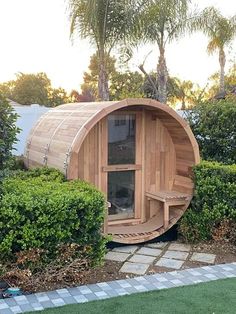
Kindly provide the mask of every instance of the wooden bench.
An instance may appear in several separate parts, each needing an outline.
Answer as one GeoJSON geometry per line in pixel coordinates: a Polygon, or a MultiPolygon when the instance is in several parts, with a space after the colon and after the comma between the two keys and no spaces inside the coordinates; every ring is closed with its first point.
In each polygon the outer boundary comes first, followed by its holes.
{"type": "Polygon", "coordinates": [[[172,206],[185,205],[187,201],[191,198],[191,195],[186,194],[175,191],[167,191],[161,190],[157,192],[146,192],[146,196],[149,201],[151,200],[155,200],[159,201],[163,203],[164,217],[164,229],[168,228],[170,215],[169,212],[169,207],[172,206]]]}

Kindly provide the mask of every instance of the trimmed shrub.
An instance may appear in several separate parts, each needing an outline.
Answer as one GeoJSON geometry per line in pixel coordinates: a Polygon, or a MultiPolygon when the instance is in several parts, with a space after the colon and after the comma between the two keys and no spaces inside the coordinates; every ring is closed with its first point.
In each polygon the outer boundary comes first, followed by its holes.
{"type": "Polygon", "coordinates": [[[199,104],[190,111],[188,113],[187,117],[191,128],[198,142],[202,158],[205,160],[221,162],[227,164],[232,164],[236,163],[236,97],[232,97],[225,100],[206,102],[208,103],[199,104]]]}
{"type": "Polygon", "coordinates": [[[46,181],[53,181],[62,182],[66,181],[65,177],[59,170],[52,168],[45,167],[41,168],[36,168],[29,171],[27,171],[19,170],[18,164],[17,163],[15,158],[14,162],[13,167],[0,170],[0,197],[1,199],[2,191],[2,182],[7,178],[16,178],[24,180],[24,179],[31,178],[39,177],[41,180],[46,181]]]}
{"type": "MultiPolygon", "coordinates": [[[[222,228],[223,225],[231,226],[233,229],[236,228],[236,165],[229,166],[213,162],[206,162],[206,161],[194,167],[195,193],[189,209],[188,209],[181,220],[179,226],[179,230],[186,241],[193,242],[208,240],[212,239],[217,232],[217,228],[222,228]]],[[[231,230],[225,233],[225,237],[230,238],[230,234],[235,233],[235,230],[231,230]]],[[[229,240],[233,243],[232,239],[229,240]]]]}
{"type": "Polygon", "coordinates": [[[35,169],[27,172],[19,171],[15,172],[12,176],[5,178],[2,183],[2,197],[0,201],[1,210],[0,213],[0,254],[1,258],[9,258],[14,254],[24,250],[39,249],[44,251],[49,259],[54,258],[58,247],[62,245],[74,243],[86,249],[92,264],[94,265],[100,262],[105,252],[105,240],[102,236],[101,231],[104,216],[105,200],[103,195],[92,186],[87,183],[78,180],[74,181],[66,182],[63,175],[58,171],[53,169],[43,168],[41,169],[35,169]]]}

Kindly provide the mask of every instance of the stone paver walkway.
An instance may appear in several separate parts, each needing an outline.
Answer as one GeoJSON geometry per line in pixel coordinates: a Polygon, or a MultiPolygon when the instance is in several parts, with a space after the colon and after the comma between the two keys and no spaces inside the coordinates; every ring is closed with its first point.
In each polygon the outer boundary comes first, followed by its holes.
{"type": "Polygon", "coordinates": [[[154,243],[138,245],[133,245],[117,247],[109,251],[106,255],[105,259],[113,261],[122,262],[123,264],[120,269],[120,272],[130,274],[141,275],[150,274],[150,270],[154,267],[160,267],[164,270],[168,271],[172,269],[178,270],[183,269],[189,268],[186,264],[194,262],[203,263],[203,265],[214,264],[216,259],[216,255],[202,252],[196,252],[192,249],[191,245],[175,242],[170,243],[166,242],[158,242],[154,243]]]}
{"type": "Polygon", "coordinates": [[[232,263],[230,264],[226,264],[210,266],[206,266],[197,268],[150,275],[141,276],[136,278],[106,282],[81,286],[74,288],[63,289],[42,293],[37,293],[25,296],[20,296],[8,299],[0,300],[0,313],[4,314],[23,313],[29,311],[34,311],[46,309],[46,308],[62,306],[67,304],[82,303],[94,300],[98,300],[140,292],[164,289],[173,287],[189,285],[226,278],[236,278],[236,263],[232,263]]]}

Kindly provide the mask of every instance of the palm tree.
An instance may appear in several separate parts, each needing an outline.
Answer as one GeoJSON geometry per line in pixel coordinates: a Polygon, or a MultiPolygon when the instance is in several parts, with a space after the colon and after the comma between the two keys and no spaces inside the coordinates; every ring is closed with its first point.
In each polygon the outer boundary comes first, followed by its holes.
{"type": "Polygon", "coordinates": [[[184,32],[186,28],[186,24],[189,17],[189,8],[190,0],[149,0],[146,5],[140,13],[139,19],[140,30],[137,41],[156,43],[159,49],[159,57],[157,67],[157,74],[158,96],[159,101],[163,103],[167,103],[167,92],[168,72],[166,62],[165,51],[167,44],[180,37],[184,32]]]}
{"type": "Polygon", "coordinates": [[[77,31],[81,38],[89,38],[92,44],[96,47],[99,63],[99,69],[98,92],[100,100],[109,100],[109,96],[108,79],[106,69],[106,56],[109,56],[114,46],[126,40],[129,36],[129,25],[131,25],[135,15],[134,12],[142,1],[126,0],[69,0],[69,7],[71,27],[70,33],[74,36],[77,31]]]}
{"type": "Polygon", "coordinates": [[[186,110],[187,105],[191,102],[191,92],[194,86],[192,82],[188,80],[188,81],[183,80],[183,81],[176,77],[172,77],[170,81],[171,90],[171,94],[172,102],[176,103],[176,101],[180,101],[181,103],[181,108],[182,110],[186,110]]]}
{"type": "Polygon", "coordinates": [[[221,15],[219,11],[213,7],[205,8],[202,13],[195,19],[192,25],[192,30],[194,31],[199,30],[203,32],[209,39],[207,50],[209,54],[211,54],[218,50],[219,56],[220,71],[219,86],[219,91],[224,97],[225,91],[225,66],[226,60],[225,49],[233,40],[236,34],[236,15],[230,18],[227,18],[221,15]]]}

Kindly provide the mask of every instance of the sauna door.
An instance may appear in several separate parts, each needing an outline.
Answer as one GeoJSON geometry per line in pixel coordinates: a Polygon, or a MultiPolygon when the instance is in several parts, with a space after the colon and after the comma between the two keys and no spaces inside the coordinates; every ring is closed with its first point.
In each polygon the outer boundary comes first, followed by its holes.
{"type": "Polygon", "coordinates": [[[110,204],[108,211],[108,220],[111,221],[134,219],[140,218],[140,200],[139,202],[140,196],[136,193],[140,193],[141,181],[139,176],[141,172],[141,164],[139,161],[139,145],[140,141],[138,141],[139,136],[138,133],[140,121],[140,116],[136,113],[126,113],[121,113],[110,114],[106,119],[106,156],[107,154],[106,165],[102,168],[106,174],[106,189],[107,199],[110,204]]]}

